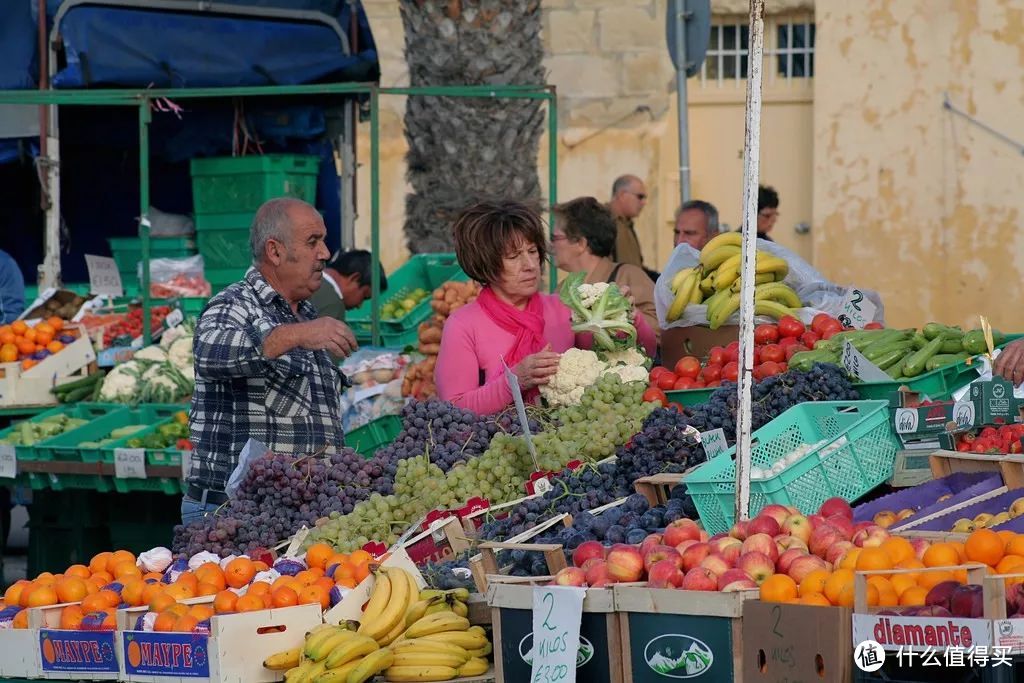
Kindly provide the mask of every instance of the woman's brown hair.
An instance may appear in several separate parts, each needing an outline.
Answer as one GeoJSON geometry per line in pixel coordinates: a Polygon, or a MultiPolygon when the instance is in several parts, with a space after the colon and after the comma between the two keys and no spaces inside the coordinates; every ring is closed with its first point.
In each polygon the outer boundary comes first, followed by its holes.
{"type": "Polygon", "coordinates": [[[455,252],[460,266],[472,279],[485,284],[493,283],[500,278],[504,265],[504,259],[517,241],[522,240],[537,247],[542,266],[546,262],[547,248],[544,223],[537,210],[524,203],[510,200],[484,200],[476,203],[462,211],[456,219],[453,228],[455,252]]]}

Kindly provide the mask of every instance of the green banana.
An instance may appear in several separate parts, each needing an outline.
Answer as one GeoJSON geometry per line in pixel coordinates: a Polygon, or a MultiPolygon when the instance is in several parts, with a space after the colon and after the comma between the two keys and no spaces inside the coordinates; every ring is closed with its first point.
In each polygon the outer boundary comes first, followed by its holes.
{"type": "Polygon", "coordinates": [[[780,282],[771,282],[773,283],[756,286],[754,296],[755,301],[764,300],[769,300],[777,302],[791,308],[800,308],[802,303],[798,295],[792,288],[785,284],[780,282]]]}
{"type": "Polygon", "coordinates": [[[723,325],[729,317],[739,309],[740,305],[740,298],[739,294],[730,294],[727,298],[723,299],[713,310],[709,308],[709,328],[713,330],[717,329],[723,325]]]}
{"type": "Polygon", "coordinates": [[[764,299],[755,301],[754,308],[755,315],[761,315],[770,317],[778,320],[785,316],[791,316],[795,317],[794,312],[791,308],[776,301],[764,299]]]}

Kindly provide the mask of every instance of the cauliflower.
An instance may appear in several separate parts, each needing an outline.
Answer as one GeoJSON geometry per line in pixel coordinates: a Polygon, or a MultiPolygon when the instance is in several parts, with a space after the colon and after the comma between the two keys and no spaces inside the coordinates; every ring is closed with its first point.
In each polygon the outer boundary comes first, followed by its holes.
{"type": "Polygon", "coordinates": [[[614,351],[636,346],[637,331],[632,322],[634,307],[631,301],[624,296],[617,285],[606,283],[588,284],[584,282],[586,272],[571,273],[563,282],[560,291],[560,299],[570,309],[572,317],[572,328],[575,333],[588,332],[593,333],[593,348],[600,351],[614,351]]]}
{"type": "Polygon", "coordinates": [[[134,354],[134,360],[143,361],[154,363],[162,363],[167,361],[167,354],[157,345],[152,345],[142,349],[134,354]]]}
{"type": "Polygon", "coordinates": [[[574,405],[579,403],[586,387],[594,384],[607,367],[593,351],[570,348],[561,355],[557,372],[551,378],[548,384],[540,387],[540,393],[551,406],[574,405]]]}
{"type": "Polygon", "coordinates": [[[616,365],[639,366],[648,369],[651,363],[650,359],[636,348],[632,347],[618,351],[608,351],[601,354],[603,360],[610,365],[616,365]]]}
{"type": "Polygon", "coordinates": [[[638,381],[648,382],[648,372],[643,366],[635,365],[623,365],[619,364],[607,369],[601,375],[613,374],[618,375],[623,383],[638,381]]]}
{"type": "Polygon", "coordinates": [[[139,388],[139,379],[141,372],[141,366],[133,360],[115,367],[104,379],[99,396],[99,401],[122,403],[137,403],[139,388]]]}
{"type": "Polygon", "coordinates": [[[594,305],[609,286],[608,282],[599,282],[601,283],[588,284],[586,283],[579,285],[578,289],[583,305],[589,308],[594,305]]]}
{"type": "Polygon", "coordinates": [[[167,353],[169,361],[180,371],[184,372],[184,368],[193,368],[193,335],[188,335],[178,339],[172,343],[167,353]]]}

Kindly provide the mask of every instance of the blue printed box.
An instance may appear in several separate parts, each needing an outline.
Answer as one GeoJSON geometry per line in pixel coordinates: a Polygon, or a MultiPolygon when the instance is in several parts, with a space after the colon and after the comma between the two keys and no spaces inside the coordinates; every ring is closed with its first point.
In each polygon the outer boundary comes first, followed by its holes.
{"type": "Polygon", "coordinates": [[[88,676],[92,679],[116,679],[119,673],[119,666],[116,656],[115,631],[84,631],[49,629],[45,628],[39,630],[40,669],[43,675],[50,674],[62,674],[56,677],[66,679],[68,673],[85,674],[110,674],[103,677],[88,676]]]}

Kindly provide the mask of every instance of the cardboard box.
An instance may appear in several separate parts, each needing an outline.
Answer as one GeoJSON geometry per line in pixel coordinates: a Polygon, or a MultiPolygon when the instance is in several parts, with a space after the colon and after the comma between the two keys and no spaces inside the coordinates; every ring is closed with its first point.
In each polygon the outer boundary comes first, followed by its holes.
{"type": "Polygon", "coordinates": [[[721,326],[718,330],[712,330],[704,326],[679,327],[662,330],[661,339],[661,360],[664,367],[672,368],[679,359],[688,355],[695,356],[700,359],[705,358],[712,347],[719,346],[723,347],[739,338],[739,326],[721,326]]]}
{"type": "Polygon", "coordinates": [[[0,407],[16,406],[54,405],[58,402],[51,391],[54,386],[88,376],[90,365],[97,360],[91,341],[81,326],[69,325],[67,329],[74,330],[77,335],[75,341],[65,346],[60,352],[47,357],[29,369],[23,370],[19,362],[7,363],[0,363],[0,407]]]}
{"type": "Polygon", "coordinates": [[[37,662],[40,678],[65,680],[72,678],[79,680],[115,680],[119,678],[121,668],[117,643],[118,635],[116,631],[96,631],[64,630],[59,628],[61,613],[66,605],[61,604],[42,608],[34,608],[29,611],[29,628],[38,635],[37,662]]]}
{"type": "MultiPolygon", "coordinates": [[[[371,573],[353,589],[347,592],[340,602],[324,613],[324,622],[336,624],[346,620],[357,620],[361,617],[363,607],[369,599],[375,583],[375,575],[371,573]]],[[[386,567],[399,567],[410,573],[420,588],[426,587],[426,583],[416,565],[402,547],[398,547],[389,553],[380,564],[386,567]]]]}
{"type": "Polygon", "coordinates": [[[976,413],[975,424],[1007,424],[1018,421],[1020,401],[1014,397],[1012,382],[996,377],[991,380],[975,382],[970,385],[969,395],[976,413]]]}
{"type": "Polygon", "coordinates": [[[978,472],[990,473],[995,472],[1000,474],[1006,487],[1010,489],[1024,488],[1024,454],[986,454],[966,453],[948,450],[939,450],[932,453],[930,457],[930,464],[933,477],[941,478],[957,472],[980,473],[978,472]]]}
{"type": "MultiPolygon", "coordinates": [[[[995,472],[980,472],[978,473],[956,473],[909,488],[886,495],[854,507],[854,522],[872,521],[878,513],[886,511],[896,513],[908,509],[916,511],[912,516],[893,522],[890,527],[891,530],[912,526],[922,518],[937,513],[945,513],[952,507],[1003,486],[1001,477],[995,472]]],[[[928,470],[929,479],[932,473],[928,470]]]]}
{"type": "Polygon", "coordinates": [[[851,629],[852,610],[848,608],[766,603],[759,600],[747,600],[743,605],[743,679],[745,683],[781,683],[822,680],[834,683],[852,682],[854,668],[851,629]]]}
{"type": "Polygon", "coordinates": [[[39,629],[8,629],[0,630],[0,678],[9,679],[15,679],[36,678],[40,676],[39,629]]]}

